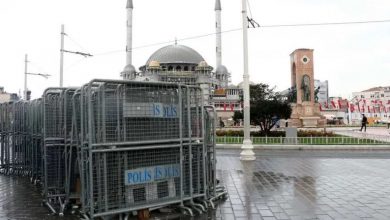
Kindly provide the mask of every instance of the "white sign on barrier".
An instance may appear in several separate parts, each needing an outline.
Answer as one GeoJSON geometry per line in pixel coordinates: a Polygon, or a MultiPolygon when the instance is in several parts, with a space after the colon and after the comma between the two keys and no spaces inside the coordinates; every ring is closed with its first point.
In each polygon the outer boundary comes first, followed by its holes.
{"type": "Polygon", "coordinates": [[[123,113],[124,117],[142,117],[163,118],[177,118],[179,117],[178,110],[178,105],[176,104],[154,103],[143,103],[137,102],[131,103],[126,101],[123,105],[123,113]]]}
{"type": "Polygon", "coordinates": [[[180,177],[181,170],[180,168],[180,164],[173,164],[169,165],[165,165],[149,167],[135,169],[133,170],[126,170],[125,173],[125,185],[134,185],[139,184],[150,183],[158,181],[165,180],[177,177],[180,177]]]}

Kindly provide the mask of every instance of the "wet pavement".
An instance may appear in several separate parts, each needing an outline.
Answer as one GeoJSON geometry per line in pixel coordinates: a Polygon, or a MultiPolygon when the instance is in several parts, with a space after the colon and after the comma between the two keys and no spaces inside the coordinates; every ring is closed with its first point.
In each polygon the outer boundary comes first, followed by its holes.
{"type": "Polygon", "coordinates": [[[51,215],[46,206],[42,206],[42,197],[39,190],[35,185],[31,184],[29,180],[24,177],[10,176],[6,176],[2,174],[0,176],[0,219],[14,220],[24,219],[33,220],[44,219],[50,220],[59,219],[68,220],[79,219],[74,216],[68,215],[64,217],[55,216],[51,215]]]}
{"type": "Polygon", "coordinates": [[[217,219],[265,219],[269,220],[282,219],[390,219],[390,151],[285,151],[256,151],[257,160],[253,162],[241,162],[238,157],[239,151],[224,151],[220,152],[218,168],[219,175],[227,187],[231,199],[220,205],[217,214],[217,219]]]}
{"type": "MultiPolygon", "coordinates": [[[[230,196],[228,200],[220,203],[217,209],[206,215],[194,217],[181,217],[177,219],[215,219],[220,220],[243,219],[262,219],[266,220],[289,219],[390,219],[390,151],[260,151],[256,151],[257,160],[252,162],[243,162],[239,160],[239,150],[218,150],[218,157],[217,174],[222,184],[226,186],[230,196]]],[[[25,178],[0,175],[0,219],[78,219],[73,216],[58,217],[50,215],[46,207],[41,205],[41,197],[38,190],[25,178]]]]}

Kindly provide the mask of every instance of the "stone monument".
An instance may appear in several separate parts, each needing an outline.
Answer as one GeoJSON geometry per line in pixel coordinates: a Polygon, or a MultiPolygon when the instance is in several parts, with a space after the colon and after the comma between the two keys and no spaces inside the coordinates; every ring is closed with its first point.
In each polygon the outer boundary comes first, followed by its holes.
{"type": "Polygon", "coordinates": [[[313,49],[297,49],[290,54],[291,62],[291,88],[288,90],[290,91],[289,98],[292,108],[292,114],[290,120],[291,126],[296,127],[322,127],[325,122],[323,118],[320,114],[319,105],[315,96],[316,90],[314,87],[314,79],[313,56],[313,49]]]}

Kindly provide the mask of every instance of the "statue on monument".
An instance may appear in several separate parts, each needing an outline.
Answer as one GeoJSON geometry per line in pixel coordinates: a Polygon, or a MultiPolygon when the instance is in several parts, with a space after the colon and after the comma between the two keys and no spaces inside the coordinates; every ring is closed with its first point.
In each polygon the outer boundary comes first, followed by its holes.
{"type": "Polygon", "coordinates": [[[292,87],[288,89],[288,101],[291,103],[296,103],[297,99],[297,93],[296,86],[292,86],[292,87]]]}
{"type": "Polygon", "coordinates": [[[304,75],[302,78],[302,82],[301,87],[303,93],[302,94],[302,101],[310,101],[310,77],[308,75],[304,75]]]}
{"type": "Polygon", "coordinates": [[[315,89],[314,94],[315,98],[315,102],[318,103],[319,98],[318,95],[320,88],[320,86],[319,86],[315,89]]]}

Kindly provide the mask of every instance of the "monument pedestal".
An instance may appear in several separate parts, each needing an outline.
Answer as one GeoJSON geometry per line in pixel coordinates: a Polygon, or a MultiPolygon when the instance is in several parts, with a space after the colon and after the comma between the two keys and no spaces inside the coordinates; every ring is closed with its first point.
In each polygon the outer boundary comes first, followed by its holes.
{"type": "Polygon", "coordinates": [[[292,127],[319,127],[323,126],[324,123],[319,111],[319,104],[317,103],[308,102],[304,102],[300,104],[294,104],[296,103],[291,104],[292,110],[292,112],[290,120],[289,120],[292,127]]]}
{"type": "Polygon", "coordinates": [[[302,123],[302,127],[307,128],[309,128],[318,127],[319,123],[320,117],[316,117],[314,116],[312,117],[300,117],[300,119],[302,123]]]}

